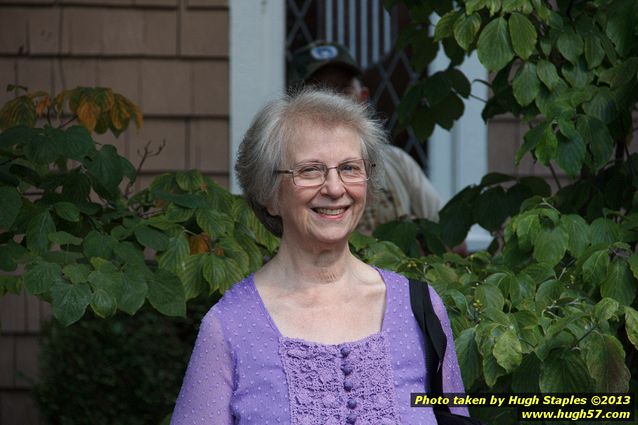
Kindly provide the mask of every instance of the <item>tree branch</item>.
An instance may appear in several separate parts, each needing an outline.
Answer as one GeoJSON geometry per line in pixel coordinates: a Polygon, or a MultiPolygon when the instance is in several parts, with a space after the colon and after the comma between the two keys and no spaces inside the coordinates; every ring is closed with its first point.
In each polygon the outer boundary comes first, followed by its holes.
{"type": "MultiPolygon", "coordinates": [[[[136,177],[140,174],[142,168],[146,160],[151,157],[158,156],[162,152],[166,145],[166,140],[164,139],[161,143],[157,150],[154,151],[150,149],[152,142],[150,139],[141,151],[139,148],[136,153],[141,156],[141,159],[136,170],[136,177]]],[[[130,181],[126,187],[124,197],[128,198],[131,192],[133,187],[134,181],[130,181]]]]}

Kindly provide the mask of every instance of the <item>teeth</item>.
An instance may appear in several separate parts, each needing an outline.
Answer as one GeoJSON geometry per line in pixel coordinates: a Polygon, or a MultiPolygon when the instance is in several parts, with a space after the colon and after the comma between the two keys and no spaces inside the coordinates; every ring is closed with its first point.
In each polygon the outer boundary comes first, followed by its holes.
{"type": "Polygon", "coordinates": [[[338,215],[344,212],[345,208],[332,209],[324,208],[317,208],[315,209],[318,213],[328,215],[338,215]]]}

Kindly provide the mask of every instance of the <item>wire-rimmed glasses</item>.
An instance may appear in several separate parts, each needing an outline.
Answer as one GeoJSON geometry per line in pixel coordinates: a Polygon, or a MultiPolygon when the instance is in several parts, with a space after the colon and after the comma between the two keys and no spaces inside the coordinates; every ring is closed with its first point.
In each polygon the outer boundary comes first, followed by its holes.
{"type": "Polygon", "coordinates": [[[301,187],[313,187],[323,185],[326,181],[329,170],[336,169],[341,181],[345,184],[349,184],[362,183],[370,179],[372,169],[377,165],[365,159],[353,159],[341,163],[333,167],[329,167],[325,164],[320,162],[311,162],[296,164],[292,169],[286,170],[276,170],[277,173],[291,174],[294,185],[301,187]]]}

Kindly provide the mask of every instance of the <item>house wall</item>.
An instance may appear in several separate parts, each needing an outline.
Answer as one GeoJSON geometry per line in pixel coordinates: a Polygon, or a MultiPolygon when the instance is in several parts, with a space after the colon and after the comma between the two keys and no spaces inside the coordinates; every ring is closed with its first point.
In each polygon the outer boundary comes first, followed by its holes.
{"type": "MultiPolygon", "coordinates": [[[[25,85],[31,90],[44,90],[53,93],[78,86],[107,86],[127,97],[140,106],[145,118],[144,125],[140,130],[130,129],[117,139],[109,135],[95,137],[99,143],[111,143],[136,166],[140,160],[138,153],[151,140],[151,150],[166,142],[163,153],[147,160],[136,183],[138,189],[146,186],[157,175],[167,171],[196,168],[228,188],[229,126],[229,8],[227,0],[0,0],[0,105],[13,96],[3,91],[7,84],[25,85]]],[[[50,306],[22,293],[0,297],[0,425],[37,424],[40,420],[29,394],[30,382],[37,377],[38,333],[42,319],[50,317],[50,306]]]]}

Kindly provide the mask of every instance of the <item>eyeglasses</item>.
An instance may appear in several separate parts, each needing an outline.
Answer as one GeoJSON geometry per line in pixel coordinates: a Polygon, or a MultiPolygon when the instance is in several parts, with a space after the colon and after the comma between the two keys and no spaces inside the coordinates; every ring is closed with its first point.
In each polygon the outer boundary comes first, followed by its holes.
{"type": "Polygon", "coordinates": [[[334,167],[327,167],[326,163],[312,162],[298,164],[289,170],[276,170],[277,173],[291,174],[295,185],[301,187],[311,187],[323,185],[326,181],[329,170],[336,169],[341,181],[345,184],[361,183],[370,179],[372,169],[377,165],[365,159],[356,159],[343,162],[334,167]]]}

